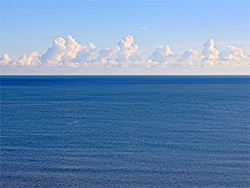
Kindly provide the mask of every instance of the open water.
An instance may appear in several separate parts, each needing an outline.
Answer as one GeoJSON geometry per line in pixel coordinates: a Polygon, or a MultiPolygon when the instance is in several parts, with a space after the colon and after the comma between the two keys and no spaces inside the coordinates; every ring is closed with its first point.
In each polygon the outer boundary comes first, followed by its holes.
{"type": "Polygon", "coordinates": [[[24,187],[97,187],[103,188],[120,187],[227,187],[246,188],[250,186],[249,173],[249,76],[1,76],[1,167],[0,186],[5,188],[24,187]]]}

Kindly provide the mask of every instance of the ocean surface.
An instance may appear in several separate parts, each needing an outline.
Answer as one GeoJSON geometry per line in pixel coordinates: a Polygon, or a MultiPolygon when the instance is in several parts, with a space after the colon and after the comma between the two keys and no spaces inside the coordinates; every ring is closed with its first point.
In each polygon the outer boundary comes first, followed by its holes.
{"type": "Polygon", "coordinates": [[[1,76],[1,166],[0,187],[8,188],[23,187],[98,187],[102,188],[137,187],[181,187],[185,188],[194,187],[225,187],[246,188],[250,186],[249,115],[249,76],[244,76],[1,76]]]}

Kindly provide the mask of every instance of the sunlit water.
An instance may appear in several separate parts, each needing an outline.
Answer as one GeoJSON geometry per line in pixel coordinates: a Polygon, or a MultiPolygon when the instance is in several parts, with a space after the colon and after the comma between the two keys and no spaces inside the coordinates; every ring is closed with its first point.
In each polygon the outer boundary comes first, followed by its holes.
{"type": "Polygon", "coordinates": [[[249,76],[221,76],[217,77],[183,76],[104,76],[39,77],[3,76],[1,82],[1,187],[131,187],[249,187],[249,76]]]}

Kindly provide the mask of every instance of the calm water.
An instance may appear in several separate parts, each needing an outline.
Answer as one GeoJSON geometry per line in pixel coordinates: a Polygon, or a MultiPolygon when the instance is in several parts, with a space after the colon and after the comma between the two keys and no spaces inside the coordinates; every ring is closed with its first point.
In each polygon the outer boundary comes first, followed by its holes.
{"type": "Polygon", "coordinates": [[[70,77],[8,76],[2,76],[1,82],[1,187],[129,187],[249,187],[249,88],[249,76],[117,76],[75,76],[70,77]]]}

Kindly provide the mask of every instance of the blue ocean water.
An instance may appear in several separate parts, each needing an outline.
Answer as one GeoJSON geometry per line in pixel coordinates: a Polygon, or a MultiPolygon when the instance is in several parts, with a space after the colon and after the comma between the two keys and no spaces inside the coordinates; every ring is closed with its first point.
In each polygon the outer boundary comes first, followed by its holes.
{"type": "Polygon", "coordinates": [[[1,76],[1,83],[1,187],[9,188],[20,187],[184,187],[250,187],[249,172],[249,80],[249,76],[1,76]]]}

